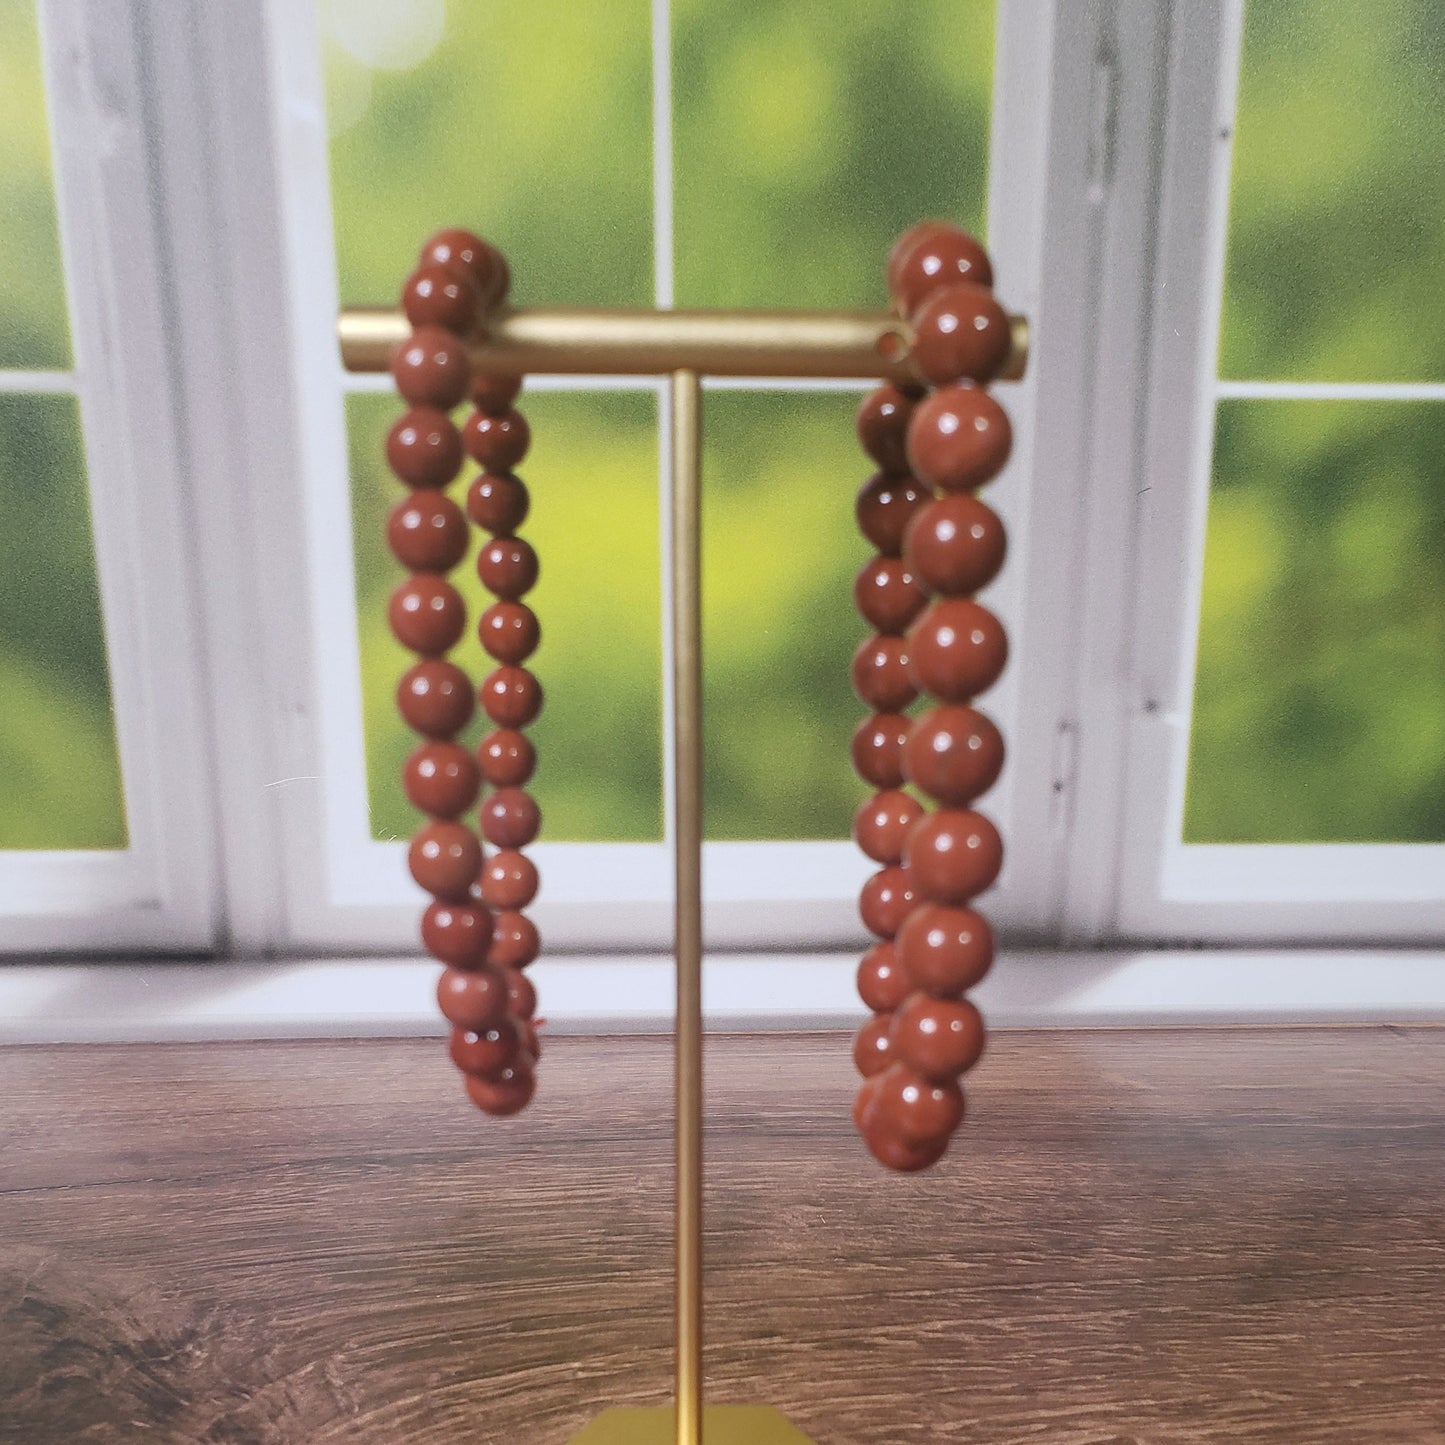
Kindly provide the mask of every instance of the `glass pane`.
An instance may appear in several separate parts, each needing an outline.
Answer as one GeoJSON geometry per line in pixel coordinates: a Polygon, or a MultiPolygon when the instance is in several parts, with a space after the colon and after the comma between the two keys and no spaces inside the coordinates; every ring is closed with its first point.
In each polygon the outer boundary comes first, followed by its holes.
{"type": "Polygon", "coordinates": [[[1445,381],[1445,329],[1438,324],[1434,302],[1445,288],[1445,103],[1445,9],[1435,0],[1271,0],[1247,5],[1233,176],[1220,373],[1228,378],[1360,381],[1445,381]]]}
{"type": "Polygon", "coordinates": [[[1184,833],[1187,842],[1437,842],[1445,840],[1445,548],[1445,493],[1440,486],[1445,404],[1388,402],[1229,401],[1219,407],[1184,833]]]}
{"type": "Polygon", "coordinates": [[[650,7],[647,0],[611,0],[605,5],[578,5],[569,0],[530,0],[527,5],[436,0],[332,0],[322,5],[322,34],[331,139],[331,174],[341,296],[349,303],[383,303],[396,296],[424,236],[443,225],[465,225],[490,238],[514,260],[515,298],[522,302],[648,304],[653,296],[652,264],[650,7]]]}
{"type": "MultiPolygon", "coordinates": [[[[531,731],[540,755],[535,784],[547,841],[650,841],[662,836],[661,751],[661,614],[657,487],[656,401],[652,392],[604,393],[524,393],[521,404],[533,429],[533,446],[523,470],[532,492],[532,509],[522,532],[539,552],[542,578],[529,598],[541,620],[544,635],[534,665],[546,691],[545,711],[531,731]]],[[[415,659],[390,637],[386,620],[386,597],[404,574],[384,545],[385,515],[403,492],[384,465],[384,434],[399,411],[396,400],[386,395],[353,395],[348,402],[372,835],[385,839],[409,836],[417,822],[398,781],[403,761],[417,740],[395,713],[396,680],[415,659]]],[[[468,560],[452,574],[474,620],[489,599],[468,560]]],[[[491,665],[470,628],[454,659],[479,681],[491,665]]],[[[474,469],[465,471],[452,490],[460,502],[474,469]]],[[[465,740],[480,738],[485,720],[474,723],[465,740]]]]}
{"type": "Polygon", "coordinates": [[[884,303],[884,259],[895,235],[924,216],[947,215],[983,235],[994,44],[994,0],[920,0],[904,10],[870,0],[844,0],[828,5],[778,5],[769,0],[673,0],[677,297],[679,305],[856,307],[884,303]]]}
{"type": "Polygon", "coordinates": [[[77,407],[72,397],[0,395],[0,511],[7,523],[0,531],[0,849],[122,848],[127,840],[117,749],[113,724],[77,407]]]}
{"type": "Polygon", "coordinates": [[[0,151],[6,159],[0,169],[0,292],[5,299],[0,311],[0,367],[32,369],[66,368],[71,362],[41,64],[34,5],[26,0],[11,0],[0,7],[0,151]]]}

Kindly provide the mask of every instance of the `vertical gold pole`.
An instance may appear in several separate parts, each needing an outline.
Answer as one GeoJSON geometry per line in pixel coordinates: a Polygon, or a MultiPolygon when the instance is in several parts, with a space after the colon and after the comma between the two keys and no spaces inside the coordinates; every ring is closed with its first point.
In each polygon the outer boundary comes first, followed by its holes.
{"type": "Polygon", "coordinates": [[[703,1127],[701,854],[702,840],[702,687],[700,497],[702,415],[698,373],[685,369],[674,372],[671,381],[672,458],[671,538],[674,700],[676,1021],[675,1026],[676,1212],[676,1445],[699,1445],[702,1439],[703,1267],[703,1127]]]}

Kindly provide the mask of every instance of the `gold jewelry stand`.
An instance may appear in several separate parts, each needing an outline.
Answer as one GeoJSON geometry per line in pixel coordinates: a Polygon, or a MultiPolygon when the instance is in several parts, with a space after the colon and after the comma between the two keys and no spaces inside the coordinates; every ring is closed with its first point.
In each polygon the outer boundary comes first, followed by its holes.
{"type": "MultiPolygon", "coordinates": [[[[676,1393],[676,1406],[607,1409],[573,1438],[569,1445],[746,1445],[810,1445],[808,1438],[772,1406],[703,1405],[703,1279],[702,777],[701,508],[702,374],[772,377],[850,377],[915,382],[909,361],[912,337],[908,325],[891,312],[634,311],[601,308],[565,310],[510,309],[489,318],[486,337],[469,347],[473,370],[486,374],[566,373],[671,374],[670,404],[672,428],[670,538],[674,681],[675,891],[676,1393]]],[[[343,363],[352,372],[385,372],[411,328],[401,311],[353,307],[342,312],[337,325],[343,363]]],[[[1012,317],[1012,350],[1003,377],[1022,377],[1029,343],[1027,321],[1012,317]]]]}

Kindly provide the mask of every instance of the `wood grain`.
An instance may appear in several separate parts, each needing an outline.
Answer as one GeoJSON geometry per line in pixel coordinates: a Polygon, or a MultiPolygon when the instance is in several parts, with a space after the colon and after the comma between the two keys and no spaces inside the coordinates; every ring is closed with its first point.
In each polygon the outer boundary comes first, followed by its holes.
{"type": "MultiPolygon", "coordinates": [[[[837,1036],[722,1037],[709,1042],[708,1378],[713,1399],[779,1405],[821,1445],[942,1442],[1445,1441],[1445,1030],[1384,1029],[1003,1033],[977,1075],[969,1118],[947,1163],[924,1177],[885,1177],[851,1136],[847,1041],[837,1036]]],[[[606,1404],[663,1404],[669,1395],[670,1144],[668,1043],[646,1038],[550,1041],[539,1103],[518,1121],[491,1122],[466,1108],[439,1045],[429,1041],[27,1048],[0,1050],[0,1442],[498,1442],[557,1445],[606,1404]]]]}

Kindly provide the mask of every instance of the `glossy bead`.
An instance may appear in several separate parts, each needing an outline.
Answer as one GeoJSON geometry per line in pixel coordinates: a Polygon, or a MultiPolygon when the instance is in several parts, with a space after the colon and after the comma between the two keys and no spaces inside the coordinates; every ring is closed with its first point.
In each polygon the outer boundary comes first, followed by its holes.
{"type": "Polygon", "coordinates": [[[860,962],[856,976],[857,991],[864,1004],[876,1013],[887,1013],[896,1007],[913,991],[913,987],[899,964],[893,942],[886,940],[871,947],[860,962]]]}
{"type": "Polygon", "coordinates": [[[926,297],[934,291],[957,282],[970,282],[987,287],[993,284],[992,268],[986,251],[972,236],[950,221],[928,220],[917,224],[903,233],[891,248],[887,263],[887,283],[890,294],[902,314],[910,315],[926,297]]]}
{"type": "Polygon", "coordinates": [[[488,909],[475,904],[437,901],[430,905],[423,916],[421,934],[424,946],[438,961],[463,969],[474,969],[484,966],[492,933],[492,918],[488,909]]]}
{"type": "Polygon", "coordinates": [[[908,778],[938,803],[952,807],[967,806],[993,786],[1002,770],[1005,752],[1003,740],[996,726],[983,714],[970,707],[946,703],[932,709],[915,719],[904,749],[904,766],[908,778]]]}
{"type": "Polygon", "coordinates": [[[484,862],[480,880],[481,893],[485,902],[494,908],[516,910],[526,907],[535,898],[539,885],[539,876],[536,866],[525,854],[513,849],[504,849],[490,855],[484,862]]]}
{"type": "Polygon", "coordinates": [[[911,726],[910,718],[897,713],[876,713],[865,717],[857,726],[852,736],[850,748],[854,769],[863,780],[880,789],[899,788],[905,780],[903,769],[904,748],[911,726]]]}
{"type": "Polygon", "coordinates": [[[506,970],[524,968],[536,959],[540,952],[540,936],[536,925],[525,914],[512,910],[501,910],[494,915],[492,940],[488,959],[489,965],[506,970]]]}
{"type": "Polygon", "coordinates": [[[955,1081],[936,1082],[918,1073],[901,1062],[894,1062],[880,1077],[873,1120],[877,1128],[909,1146],[918,1147],[949,1136],[962,1120],[964,1113],[963,1095],[955,1081]]]}
{"type": "Polygon", "coordinates": [[[954,493],[930,502],[912,518],[905,534],[904,551],[910,570],[924,590],[939,596],[965,596],[977,592],[989,583],[1001,568],[1007,547],[1003,524],[995,513],[970,493],[954,493]]]}
{"type": "Polygon", "coordinates": [[[915,401],[891,383],[885,383],[864,398],[857,412],[856,427],[858,438],[864,450],[886,474],[895,476],[907,471],[905,440],[908,421],[915,401]]]}
{"type": "Polygon", "coordinates": [[[943,701],[965,702],[989,688],[1002,672],[1008,658],[1007,638],[999,621],[986,607],[967,599],[941,599],[931,604],[907,635],[908,674],[913,687],[943,701]]]}
{"type": "Polygon", "coordinates": [[[446,412],[456,406],[467,394],[470,378],[465,346],[459,339],[436,327],[422,327],[397,349],[390,368],[398,391],[412,405],[434,407],[446,412]]]}
{"type": "Polygon", "coordinates": [[[905,532],[911,518],[930,500],[930,493],[909,476],[905,475],[891,477],[878,473],[865,482],[855,498],[855,514],[859,529],[871,544],[883,555],[896,557],[901,554],[905,532]]]}
{"type": "Polygon", "coordinates": [[[534,721],[543,707],[543,690],[537,678],[525,668],[501,665],[484,679],[479,692],[481,703],[488,717],[500,727],[518,729],[534,721]]]}
{"type": "Polygon", "coordinates": [[[423,826],[414,836],[409,847],[408,860],[411,873],[418,885],[439,899],[454,902],[468,902],[481,868],[482,849],[470,827],[455,822],[438,820],[423,826]]]}
{"type": "Polygon", "coordinates": [[[480,811],[480,824],[483,835],[488,842],[499,848],[519,848],[527,846],[535,839],[540,827],[540,810],[534,799],[519,787],[501,787],[484,798],[480,811]]]}
{"type": "Polygon", "coordinates": [[[478,634],[484,650],[498,661],[512,665],[521,664],[535,652],[540,640],[540,628],[537,616],[523,603],[499,601],[487,608],[479,619],[478,634]]]}
{"type": "Polygon", "coordinates": [[[415,571],[446,572],[456,565],[466,553],[470,538],[466,517],[456,503],[440,491],[425,489],[414,492],[397,503],[390,512],[387,525],[387,539],[392,554],[405,566],[415,571]]]}
{"type": "Polygon", "coordinates": [[[523,414],[514,410],[495,415],[476,409],[466,421],[463,431],[463,443],[469,455],[490,472],[508,472],[521,462],[530,447],[530,430],[523,414]]]}
{"type": "Polygon", "coordinates": [[[911,355],[913,368],[936,387],[963,380],[985,384],[997,375],[1007,359],[1011,344],[1010,318],[989,289],[975,284],[963,283],[932,292],[911,315],[914,337],[911,355]]]}
{"type": "MultiPolygon", "coordinates": [[[[873,1120],[876,1101],[878,1073],[866,1076],[855,1097],[852,1113],[855,1129],[863,1136],[873,1127],[873,1120]]],[[[862,1068],[855,1053],[855,1061],[862,1073],[862,1068]]]]}
{"type": "Polygon", "coordinates": [[[928,814],[911,829],[904,849],[904,864],[919,900],[959,906],[988,889],[997,878],[1003,859],[1002,841],[992,822],[974,811],[945,809],[928,814]]]}
{"type": "Polygon", "coordinates": [[[509,286],[510,276],[505,260],[497,249],[475,234],[460,228],[448,228],[434,234],[423,246],[420,256],[422,263],[431,262],[461,270],[471,278],[484,309],[490,310],[504,298],[509,286]]]}
{"type": "Polygon", "coordinates": [[[892,939],[918,900],[909,876],[902,866],[889,866],[875,873],[866,880],[860,893],[859,910],[863,922],[870,932],[883,939],[892,939]]]}
{"type": "Polygon", "coordinates": [[[854,599],[858,611],[880,634],[899,635],[905,632],[926,605],[928,597],[901,558],[880,556],[866,562],[855,578],[854,599]]]}
{"type": "Polygon", "coordinates": [[[478,475],[470,485],[467,497],[467,510],[476,524],[495,536],[511,537],[527,517],[530,504],[529,491],[521,479],[509,473],[496,474],[485,472],[478,475]]]}
{"type": "Polygon", "coordinates": [[[897,935],[896,946],[901,965],[914,986],[940,998],[955,997],[984,979],[993,963],[994,945],[991,928],[985,919],[972,909],[925,903],[913,909],[897,935]]]}
{"type": "Polygon", "coordinates": [[[518,600],[530,590],[537,580],[539,569],[536,554],[525,540],[513,537],[496,537],[479,551],[477,566],[479,577],[488,590],[506,600],[518,600]]]}
{"type": "Polygon", "coordinates": [[[397,703],[401,717],[415,730],[433,738],[446,739],[458,732],[472,717],[475,704],[473,689],[465,673],[453,664],[444,660],[428,659],[417,664],[404,674],[398,686],[397,703]]]}
{"type": "Polygon", "coordinates": [[[449,267],[430,262],[419,266],[408,279],[403,290],[402,301],[403,310],[413,328],[437,327],[460,336],[470,333],[478,320],[479,306],[476,290],[470,280],[449,267]]]}
{"type": "Polygon", "coordinates": [[[909,705],[918,695],[909,673],[909,655],[905,639],[894,636],[870,636],[859,645],[852,662],[852,681],[855,692],[861,700],[879,712],[896,713],[909,705]]]}
{"type": "Polygon", "coordinates": [[[985,391],[969,384],[940,387],[916,406],[908,429],[907,450],[913,474],[922,485],[949,491],[973,490],[993,479],[1007,462],[1012,446],[1012,429],[1004,409],[985,391]]]}
{"type": "Polygon", "coordinates": [[[894,1061],[894,1057],[890,1037],[891,1016],[887,1013],[875,1013],[857,1032],[853,1045],[853,1061],[858,1072],[866,1079],[878,1074],[894,1061]]]}
{"type": "Polygon", "coordinates": [[[500,729],[487,734],[478,746],[478,759],[483,776],[493,787],[504,789],[519,788],[529,781],[535,769],[536,756],[533,744],[524,734],[513,729],[500,729]]]}
{"type": "Polygon", "coordinates": [[[530,1101],[535,1091],[535,1074],[530,1060],[525,1052],[521,1052],[495,1079],[487,1079],[474,1075],[464,1075],[466,1091],[473,1104],[492,1116],[509,1116],[520,1112],[530,1101]]]}
{"type": "Polygon", "coordinates": [[[503,413],[511,409],[522,389],[524,379],[520,376],[496,376],[474,373],[471,386],[470,398],[475,406],[488,413],[495,415],[503,413]]]}
{"type": "Polygon", "coordinates": [[[389,429],[386,445],[387,460],[392,471],[401,481],[414,488],[440,489],[446,486],[455,478],[462,464],[462,450],[460,434],[445,413],[432,407],[417,406],[404,413],[389,429]]]}
{"type": "Polygon", "coordinates": [[[877,862],[887,865],[900,863],[908,832],[924,812],[922,805],[908,794],[898,790],[883,790],[864,802],[856,811],[853,822],[853,837],[865,855],[877,862]]]}
{"type": "Polygon", "coordinates": [[[515,1060],[520,1051],[520,1036],[513,1022],[504,1016],[487,1030],[454,1028],[449,1045],[449,1053],[454,1064],[465,1074],[494,1079],[515,1060]]]}
{"type": "Polygon", "coordinates": [[[404,647],[427,656],[436,656],[446,652],[457,643],[465,629],[465,606],[459,592],[443,578],[435,574],[418,573],[405,580],[394,589],[388,602],[388,619],[394,636],[404,647]]]}
{"type": "Polygon", "coordinates": [[[899,1006],[892,1018],[890,1038],[892,1051],[897,1059],[922,1077],[938,1083],[956,1079],[978,1061],[985,1046],[985,1027],[979,1010],[969,1002],[934,998],[923,992],[915,992],[899,1006]]]}
{"type": "MultiPolygon", "coordinates": [[[[514,1020],[529,1021],[534,1017],[537,1001],[536,989],[527,975],[518,968],[509,968],[506,973],[508,1005],[508,1013],[514,1020]]],[[[536,1057],[538,1051],[535,1045],[535,1031],[529,1029],[534,1045],[529,1051],[536,1057]]]]}
{"type": "Polygon", "coordinates": [[[419,810],[436,818],[455,818],[475,804],[480,788],[480,772],[477,761],[465,747],[449,741],[429,741],[418,748],[408,757],[403,769],[403,784],[408,800],[419,810]]]}
{"type": "Polygon", "coordinates": [[[496,1026],[506,1019],[506,991],[504,978],[496,970],[487,968],[464,970],[449,967],[443,971],[437,986],[438,1005],[444,1017],[459,1028],[480,1033],[496,1026]]]}
{"type": "MultiPolygon", "coordinates": [[[[513,1022],[518,1032],[521,1049],[530,1057],[534,1064],[539,1060],[541,1052],[539,1032],[535,1024],[528,1018],[514,1017],[513,1022]]],[[[513,971],[508,980],[527,982],[525,975],[513,971]]]]}
{"type": "Polygon", "coordinates": [[[922,1145],[910,1145],[901,1140],[879,1121],[878,1098],[881,1093],[881,1075],[879,1079],[866,1082],[879,1085],[873,1095],[867,1124],[861,1133],[865,1143],[877,1161],[895,1172],[916,1172],[930,1167],[941,1159],[947,1149],[950,1135],[944,1134],[922,1145]]]}

